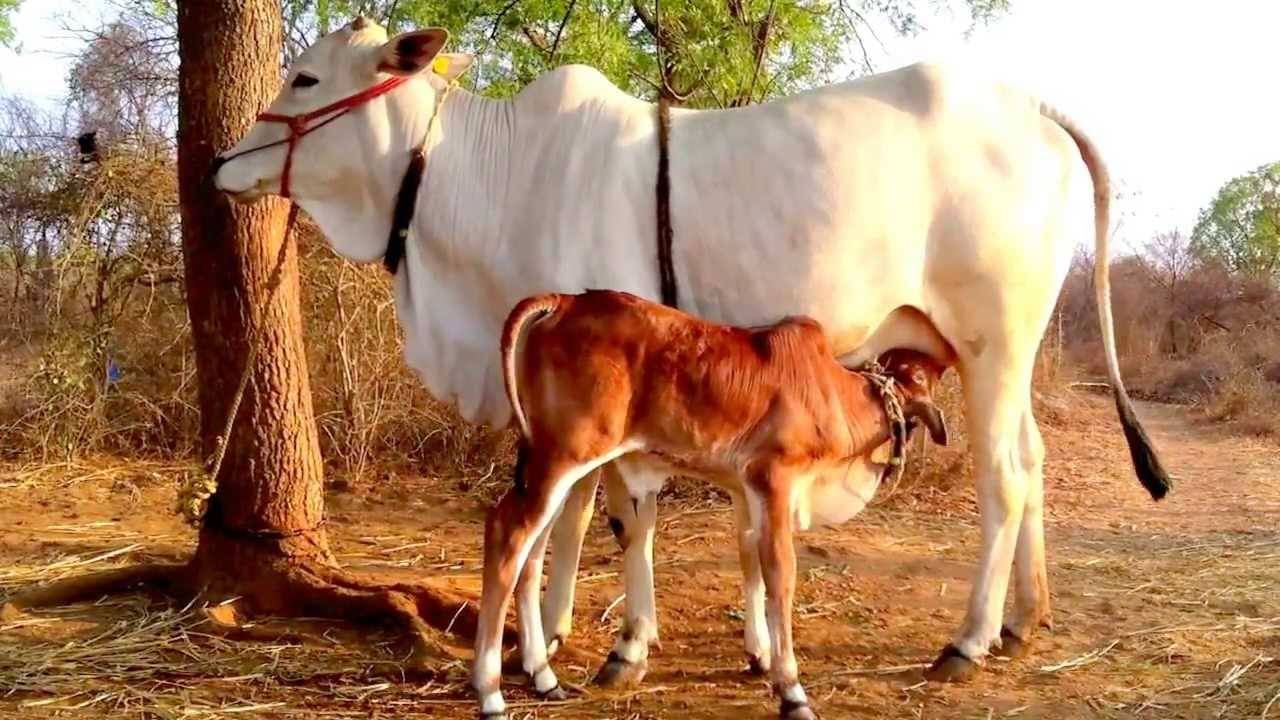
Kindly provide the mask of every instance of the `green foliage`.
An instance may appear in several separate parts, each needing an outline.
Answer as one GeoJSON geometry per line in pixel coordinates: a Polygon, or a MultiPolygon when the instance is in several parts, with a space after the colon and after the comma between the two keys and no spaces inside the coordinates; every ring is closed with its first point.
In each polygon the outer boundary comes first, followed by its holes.
{"type": "Polygon", "coordinates": [[[0,0],[0,44],[11,47],[16,37],[12,21],[12,15],[15,14],[22,1],[23,0],[0,0]]]}
{"type": "MultiPolygon", "coordinates": [[[[871,69],[868,43],[877,25],[905,35],[921,30],[921,18],[912,0],[283,0],[294,49],[361,13],[386,25],[392,32],[433,25],[447,27],[454,37],[452,47],[475,53],[480,61],[466,80],[492,96],[511,95],[546,70],[567,63],[589,63],[629,93],[652,99],[662,92],[694,107],[724,107],[742,105],[785,94],[871,69]]],[[[1008,0],[934,0],[930,8],[960,6],[974,24],[986,23],[1008,10],[1008,0]]]]}
{"type": "Polygon", "coordinates": [[[1251,172],[1228,181],[1219,191],[1212,203],[1202,211],[1192,234],[1192,249],[1200,258],[1218,260],[1231,270],[1280,277],[1280,162],[1262,166],[1251,172]]]}

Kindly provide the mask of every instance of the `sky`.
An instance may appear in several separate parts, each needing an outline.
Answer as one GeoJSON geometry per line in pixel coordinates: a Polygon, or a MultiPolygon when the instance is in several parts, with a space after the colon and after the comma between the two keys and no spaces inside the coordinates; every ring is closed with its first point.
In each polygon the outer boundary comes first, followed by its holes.
{"type": "MultiPolygon", "coordinates": [[[[925,30],[913,38],[898,38],[887,32],[878,33],[882,44],[870,43],[876,68],[886,70],[921,60],[964,63],[1008,81],[1053,104],[1075,120],[1094,139],[1125,195],[1115,204],[1122,221],[1115,236],[1119,249],[1137,249],[1155,233],[1178,229],[1189,233],[1199,212],[1225,181],[1265,163],[1280,161],[1280,100],[1276,30],[1280,25],[1280,1],[1259,0],[1012,0],[1010,13],[966,36],[967,22],[944,12],[924,15],[925,30]]],[[[15,20],[21,50],[0,49],[0,90],[59,107],[74,41],[60,26],[66,21],[87,25],[105,13],[99,0],[25,0],[15,20]]],[[[918,7],[931,7],[927,0],[915,0],[918,7]]]]}

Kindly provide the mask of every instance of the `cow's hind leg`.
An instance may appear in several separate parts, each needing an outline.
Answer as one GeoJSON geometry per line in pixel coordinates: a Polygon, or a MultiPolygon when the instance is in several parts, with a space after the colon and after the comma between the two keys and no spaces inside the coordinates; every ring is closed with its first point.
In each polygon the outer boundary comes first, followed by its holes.
{"type": "Polygon", "coordinates": [[[1044,445],[1029,402],[1024,411],[1020,428],[1020,459],[1026,476],[1027,492],[1014,561],[1014,614],[1001,630],[1001,641],[995,653],[1007,657],[1016,657],[1024,654],[1033,635],[1042,627],[1052,627],[1052,618],[1044,546],[1044,482],[1043,477],[1044,445]]]}
{"type": "MultiPolygon", "coordinates": [[[[484,550],[485,556],[481,598],[476,634],[472,684],[479,697],[483,718],[506,718],[506,708],[501,692],[501,643],[504,620],[515,584],[534,546],[545,531],[572,486],[595,468],[626,450],[615,448],[602,455],[586,458],[552,456],[532,448],[520,468],[523,475],[490,512],[486,521],[484,550]]],[[[558,683],[548,666],[539,683],[554,688],[558,683]]]]}
{"type": "Polygon", "coordinates": [[[639,684],[647,671],[647,660],[650,646],[658,642],[658,630],[653,568],[653,548],[657,514],[656,495],[666,478],[666,473],[645,466],[644,462],[628,462],[624,460],[612,464],[603,470],[609,524],[624,552],[624,620],[613,649],[595,677],[595,683],[608,687],[624,687],[639,684]]]}
{"type": "Polygon", "coordinates": [[[1006,354],[1002,357],[997,349],[989,347],[982,357],[962,366],[962,376],[974,463],[976,489],[981,519],[981,555],[975,575],[965,619],[954,641],[946,647],[925,674],[928,679],[938,681],[964,681],[976,670],[975,662],[987,654],[991,646],[999,641],[1003,608],[1013,559],[1028,495],[1027,478],[1022,458],[1021,430],[1023,414],[1030,395],[1031,362],[1006,354]]]}
{"type": "Polygon", "coordinates": [[[566,642],[571,633],[577,573],[584,539],[594,513],[596,492],[601,471],[597,470],[573,487],[550,531],[551,556],[546,594],[542,604],[542,620],[545,631],[549,634],[547,653],[550,657],[566,642]]]}

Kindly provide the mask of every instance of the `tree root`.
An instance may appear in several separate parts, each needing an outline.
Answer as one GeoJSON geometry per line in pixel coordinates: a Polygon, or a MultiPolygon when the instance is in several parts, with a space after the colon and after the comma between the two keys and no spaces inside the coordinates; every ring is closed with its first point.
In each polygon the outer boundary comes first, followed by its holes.
{"type": "MultiPolygon", "coordinates": [[[[477,605],[466,597],[420,583],[390,582],[355,574],[337,567],[323,557],[275,556],[244,574],[242,583],[229,582],[224,571],[214,581],[217,596],[238,598],[231,603],[216,605],[218,597],[210,595],[210,569],[195,558],[188,564],[148,563],[60,580],[17,595],[0,609],[0,618],[7,622],[21,618],[25,610],[97,599],[105,595],[147,589],[160,591],[182,602],[201,596],[211,604],[202,610],[210,630],[229,637],[275,639],[280,634],[253,632],[243,621],[260,606],[277,615],[303,615],[364,623],[390,622],[404,629],[413,643],[407,668],[417,673],[433,673],[431,661],[462,659],[459,653],[440,640],[445,632],[468,638],[475,636],[477,605]],[[281,605],[280,598],[288,598],[288,605],[281,605]]],[[[513,644],[517,634],[509,622],[503,639],[513,644]]]]}
{"type": "Polygon", "coordinates": [[[162,563],[148,563],[69,578],[34,588],[13,597],[0,609],[0,618],[6,621],[17,619],[27,609],[60,605],[87,600],[95,600],[103,596],[133,589],[151,588],[165,590],[172,586],[186,566],[162,563]]]}

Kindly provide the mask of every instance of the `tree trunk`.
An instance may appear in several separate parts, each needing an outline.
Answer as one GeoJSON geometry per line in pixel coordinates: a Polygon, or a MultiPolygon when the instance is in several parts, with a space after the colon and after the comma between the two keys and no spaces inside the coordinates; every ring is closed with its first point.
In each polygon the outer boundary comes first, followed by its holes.
{"type": "MultiPolygon", "coordinates": [[[[242,593],[248,575],[259,575],[256,566],[285,558],[331,560],[323,527],[323,475],[302,338],[296,253],[286,253],[272,292],[273,275],[284,238],[288,201],[272,198],[247,206],[231,203],[213,188],[207,172],[214,155],[243,135],[279,87],[282,26],[278,0],[185,0],[178,5],[179,77],[178,169],[187,300],[192,323],[201,415],[201,445],[206,456],[213,452],[247,356],[251,333],[261,337],[257,361],[230,439],[192,568],[211,592],[242,593]]],[[[253,603],[268,612],[292,612],[289,594],[265,591],[253,603]]]]}

